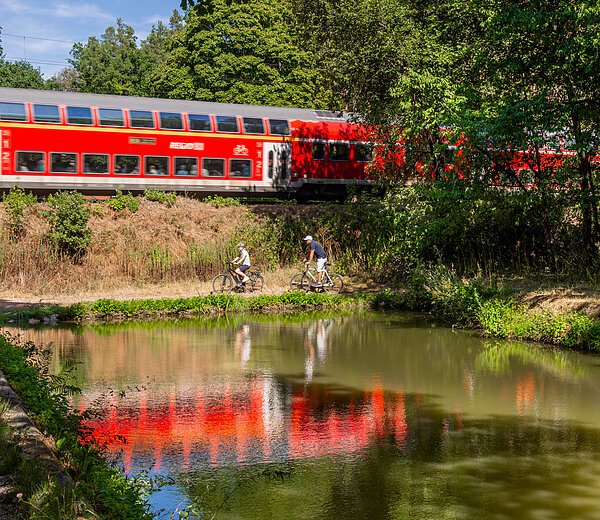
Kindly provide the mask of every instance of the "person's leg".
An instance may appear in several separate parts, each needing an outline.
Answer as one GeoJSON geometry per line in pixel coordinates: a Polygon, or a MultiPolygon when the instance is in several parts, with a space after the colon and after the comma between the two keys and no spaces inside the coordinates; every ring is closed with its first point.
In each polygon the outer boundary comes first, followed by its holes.
{"type": "Polygon", "coordinates": [[[249,277],[244,273],[249,269],[249,266],[247,265],[243,265],[238,269],[241,271],[242,275],[242,282],[246,282],[249,281],[249,277]]]}
{"type": "Polygon", "coordinates": [[[322,283],[322,278],[323,272],[325,267],[326,259],[317,259],[317,283],[320,284],[322,283]]]}

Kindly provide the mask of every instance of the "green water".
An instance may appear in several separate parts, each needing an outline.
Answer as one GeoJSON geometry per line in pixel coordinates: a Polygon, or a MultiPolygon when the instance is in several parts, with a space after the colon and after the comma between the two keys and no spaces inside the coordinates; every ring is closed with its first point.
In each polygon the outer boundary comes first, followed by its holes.
{"type": "Polygon", "coordinates": [[[67,357],[80,362],[78,376],[84,394],[74,404],[80,408],[101,407],[107,414],[94,425],[97,435],[131,474],[146,470],[169,478],[169,483],[151,499],[159,517],[170,518],[175,510],[187,507],[206,518],[255,519],[600,519],[600,358],[576,353],[561,353],[530,344],[487,340],[469,333],[431,326],[413,315],[361,314],[353,315],[313,315],[160,322],[74,328],[49,328],[24,331],[30,340],[54,343],[56,371],[67,357]]]}

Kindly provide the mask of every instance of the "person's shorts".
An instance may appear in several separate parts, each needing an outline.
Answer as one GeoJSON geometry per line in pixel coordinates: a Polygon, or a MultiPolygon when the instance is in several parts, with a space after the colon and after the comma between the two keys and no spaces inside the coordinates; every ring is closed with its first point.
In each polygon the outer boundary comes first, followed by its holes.
{"type": "Polygon", "coordinates": [[[324,259],[317,259],[316,262],[316,268],[317,272],[323,272],[325,269],[325,265],[327,261],[327,258],[322,258],[324,259]]]}
{"type": "Polygon", "coordinates": [[[239,267],[239,270],[244,273],[250,268],[250,265],[248,265],[244,264],[239,267]]]}

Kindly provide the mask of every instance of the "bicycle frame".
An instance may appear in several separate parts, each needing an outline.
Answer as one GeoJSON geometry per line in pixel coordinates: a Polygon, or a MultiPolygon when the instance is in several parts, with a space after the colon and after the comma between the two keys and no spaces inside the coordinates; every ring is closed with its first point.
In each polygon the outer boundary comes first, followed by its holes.
{"type": "MultiPolygon", "coordinates": [[[[317,272],[315,268],[312,268],[307,265],[303,273],[311,279],[311,284],[317,283],[317,279],[313,272],[317,272]]],[[[327,268],[323,269],[323,274],[321,282],[324,286],[330,286],[334,285],[329,275],[327,268]]]]}

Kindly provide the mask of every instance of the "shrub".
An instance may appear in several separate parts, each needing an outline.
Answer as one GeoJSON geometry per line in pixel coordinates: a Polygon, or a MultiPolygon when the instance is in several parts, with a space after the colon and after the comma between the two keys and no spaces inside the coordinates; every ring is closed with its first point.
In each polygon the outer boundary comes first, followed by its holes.
{"type": "Polygon", "coordinates": [[[8,222],[9,232],[12,237],[17,237],[23,234],[23,220],[25,208],[32,205],[36,202],[36,198],[31,192],[27,194],[22,188],[15,186],[7,193],[3,194],[4,207],[8,217],[8,222]]]}
{"type": "Polygon", "coordinates": [[[224,197],[217,195],[212,196],[207,196],[203,201],[215,207],[237,206],[241,205],[239,199],[235,198],[228,197],[224,197]]]}
{"type": "Polygon", "coordinates": [[[144,196],[147,200],[152,201],[158,202],[166,205],[170,207],[175,205],[176,201],[176,192],[167,192],[160,190],[149,189],[144,191],[144,196]]]}
{"type": "Polygon", "coordinates": [[[115,195],[108,200],[107,205],[114,211],[120,212],[128,208],[130,212],[135,213],[138,209],[140,204],[139,199],[130,194],[131,193],[123,194],[118,188],[115,195]]]}
{"type": "Polygon", "coordinates": [[[90,212],[81,193],[73,192],[59,192],[48,197],[48,203],[52,209],[46,213],[50,226],[49,238],[56,244],[61,252],[73,257],[78,257],[85,253],[91,241],[91,231],[87,226],[90,216],[90,212]]]}

